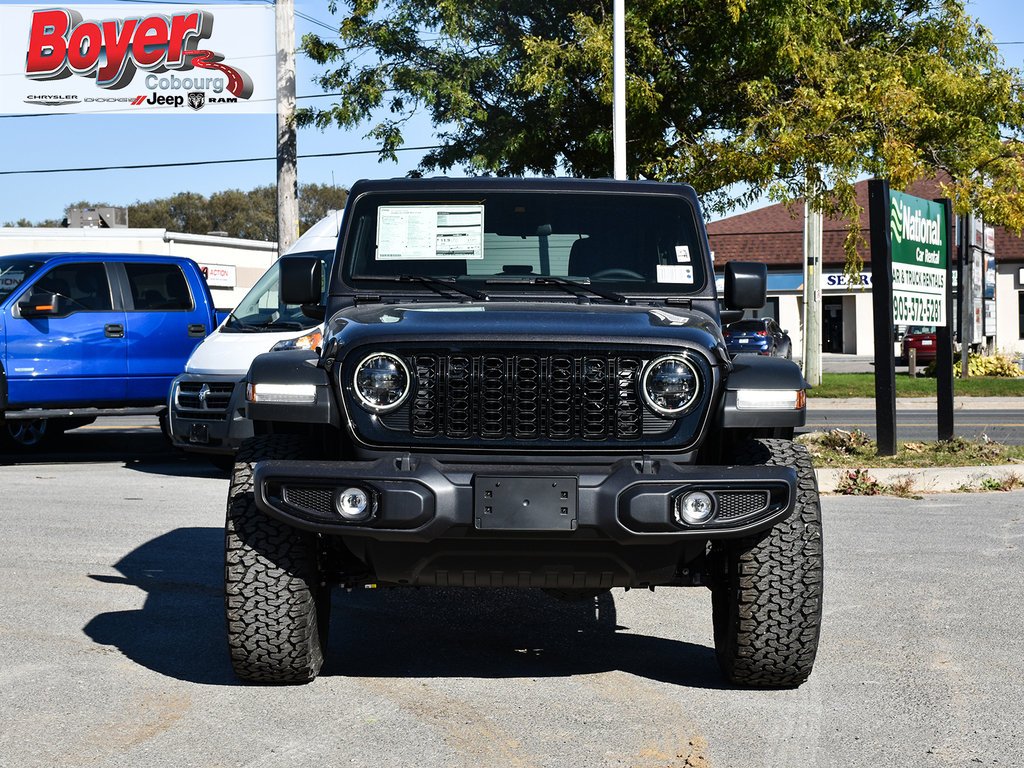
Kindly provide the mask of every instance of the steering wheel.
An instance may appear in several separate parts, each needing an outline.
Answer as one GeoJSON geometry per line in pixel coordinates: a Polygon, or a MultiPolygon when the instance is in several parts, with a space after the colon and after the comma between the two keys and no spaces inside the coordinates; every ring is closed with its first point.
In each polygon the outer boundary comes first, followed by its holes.
{"type": "Polygon", "coordinates": [[[620,268],[609,268],[595,273],[590,276],[592,279],[611,278],[616,278],[637,279],[641,280],[645,279],[643,275],[637,272],[628,269],[620,268]]]}

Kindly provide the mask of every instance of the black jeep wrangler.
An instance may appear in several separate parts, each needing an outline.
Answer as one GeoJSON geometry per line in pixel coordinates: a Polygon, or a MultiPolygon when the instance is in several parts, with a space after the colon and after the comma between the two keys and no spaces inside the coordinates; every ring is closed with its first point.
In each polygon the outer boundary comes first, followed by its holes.
{"type": "Polygon", "coordinates": [[[816,653],[822,609],[822,547],[819,496],[809,455],[790,438],[805,419],[805,381],[791,360],[727,354],[720,325],[765,302],[765,265],[726,264],[721,307],[697,198],[688,186],[647,182],[481,179],[361,181],[351,189],[324,308],[320,259],[299,256],[281,260],[281,299],[327,317],[320,350],[270,353],[256,358],[247,377],[247,410],[256,434],[238,453],[228,500],[226,531],[226,605],[228,641],[235,672],[254,682],[306,682],[317,676],[324,658],[333,586],[537,587],[566,600],[598,595],[614,587],[703,586],[711,589],[716,656],[729,682],[760,687],[796,687],[809,676],[816,653]]]}

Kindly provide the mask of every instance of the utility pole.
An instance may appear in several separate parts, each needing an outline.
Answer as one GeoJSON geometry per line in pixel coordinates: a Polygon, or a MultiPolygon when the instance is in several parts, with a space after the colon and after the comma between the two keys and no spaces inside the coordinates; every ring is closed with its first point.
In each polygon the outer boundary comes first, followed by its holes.
{"type": "Polygon", "coordinates": [[[278,255],[283,254],[298,238],[298,221],[297,142],[294,118],[296,103],[294,5],[293,0],[275,0],[275,15],[277,62],[277,212],[278,238],[278,255]]]}
{"type": "Polygon", "coordinates": [[[625,54],[625,0],[614,0],[613,7],[613,134],[614,156],[614,179],[627,179],[626,152],[625,54]]]}
{"type": "Polygon", "coordinates": [[[804,303],[805,308],[804,321],[804,342],[803,371],[804,377],[811,386],[821,385],[821,354],[822,348],[821,325],[821,279],[823,224],[823,217],[820,211],[815,210],[813,202],[808,199],[813,188],[808,188],[808,196],[805,200],[805,258],[804,303]]]}

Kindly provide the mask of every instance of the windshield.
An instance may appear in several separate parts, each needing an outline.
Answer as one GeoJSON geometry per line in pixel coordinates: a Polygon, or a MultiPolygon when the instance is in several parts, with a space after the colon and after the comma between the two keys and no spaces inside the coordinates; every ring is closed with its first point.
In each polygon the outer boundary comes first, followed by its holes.
{"type": "Polygon", "coordinates": [[[42,262],[16,258],[2,258],[0,262],[0,300],[6,299],[10,295],[29,277],[42,266],[42,262]]]}
{"type": "Polygon", "coordinates": [[[685,199],[672,196],[563,192],[498,192],[478,201],[450,194],[443,200],[420,193],[393,200],[382,194],[368,194],[356,202],[342,280],[359,288],[381,290],[386,284],[401,281],[412,284],[420,278],[453,280],[490,293],[508,286],[532,284],[551,291],[553,282],[541,278],[561,278],[613,292],[695,294],[707,285],[695,212],[685,199]]]}
{"type": "Polygon", "coordinates": [[[907,335],[926,335],[935,334],[936,332],[935,326],[910,326],[907,331],[907,335]]]}
{"type": "MultiPolygon", "coordinates": [[[[279,268],[276,262],[259,280],[236,307],[223,327],[222,331],[239,332],[301,330],[319,325],[320,321],[304,316],[300,305],[282,304],[279,299],[279,268]]],[[[324,266],[323,274],[327,276],[333,257],[333,251],[316,251],[301,254],[305,256],[319,256],[324,266]]]]}

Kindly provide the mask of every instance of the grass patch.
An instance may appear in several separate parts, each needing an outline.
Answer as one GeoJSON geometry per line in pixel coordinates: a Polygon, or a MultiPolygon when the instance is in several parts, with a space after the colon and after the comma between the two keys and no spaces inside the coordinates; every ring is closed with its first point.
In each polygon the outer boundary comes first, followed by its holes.
{"type": "Polygon", "coordinates": [[[1008,446],[990,441],[971,441],[957,437],[950,441],[917,443],[913,442],[899,442],[896,456],[878,456],[876,443],[859,430],[850,431],[836,430],[800,435],[797,440],[808,448],[815,468],[903,468],[985,466],[1000,464],[1021,464],[1024,473],[1024,446],[1008,446]]]}
{"type": "MultiPolygon", "coordinates": [[[[875,398],[875,378],[873,373],[823,373],[822,384],[807,391],[808,397],[821,398],[875,398]]],[[[962,380],[958,379],[954,382],[954,396],[1001,397],[1024,397],[1024,379],[987,378],[976,377],[962,380]]],[[[932,378],[911,378],[904,374],[897,374],[895,380],[897,397],[936,397],[937,380],[932,378]]]]}

